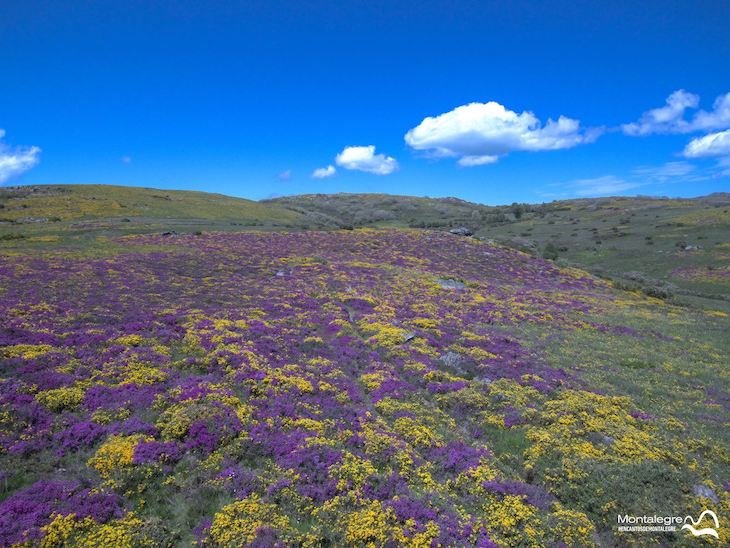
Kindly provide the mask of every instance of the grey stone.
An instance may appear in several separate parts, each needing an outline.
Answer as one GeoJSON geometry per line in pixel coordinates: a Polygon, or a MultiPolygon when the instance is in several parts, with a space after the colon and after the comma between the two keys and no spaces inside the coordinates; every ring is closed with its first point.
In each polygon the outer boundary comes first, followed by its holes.
{"type": "Polygon", "coordinates": [[[710,499],[713,503],[717,504],[719,503],[719,499],[714,491],[710,488],[701,484],[697,484],[693,486],[693,492],[696,496],[710,499]]]}
{"type": "Polygon", "coordinates": [[[452,234],[462,236],[471,236],[473,235],[473,231],[465,227],[458,227],[450,230],[448,231],[452,234]]]}
{"type": "Polygon", "coordinates": [[[464,283],[454,279],[446,278],[440,278],[436,281],[442,288],[447,289],[464,289],[465,285],[464,283]]]}
{"type": "Polygon", "coordinates": [[[448,351],[440,356],[439,360],[443,366],[443,368],[453,374],[470,379],[474,378],[478,372],[478,364],[472,358],[453,351],[448,351]]]}

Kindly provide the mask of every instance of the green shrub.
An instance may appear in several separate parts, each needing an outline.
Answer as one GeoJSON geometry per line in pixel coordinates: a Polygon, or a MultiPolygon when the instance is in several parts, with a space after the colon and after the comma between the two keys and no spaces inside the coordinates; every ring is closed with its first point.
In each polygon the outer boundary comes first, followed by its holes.
{"type": "Polygon", "coordinates": [[[556,260],[559,254],[558,249],[551,241],[545,247],[542,254],[542,257],[549,260],[556,260]]]}

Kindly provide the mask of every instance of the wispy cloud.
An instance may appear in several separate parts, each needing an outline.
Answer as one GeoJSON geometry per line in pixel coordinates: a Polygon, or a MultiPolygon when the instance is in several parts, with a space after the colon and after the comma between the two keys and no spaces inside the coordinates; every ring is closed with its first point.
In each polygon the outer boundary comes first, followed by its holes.
{"type": "Polygon", "coordinates": [[[337,155],[335,159],[336,164],[344,169],[361,171],[381,175],[387,175],[392,173],[398,169],[398,163],[395,158],[381,154],[375,154],[376,147],[373,144],[368,146],[349,146],[344,148],[342,152],[337,155]]]}
{"type": "Polygon", "coordinates": [[[663,182],[678,178],[687,179],[689,175],[696,171],[696,166],[686,161],[672,161],[660,166],[644,166],[633,169],[631,173],[636,176],[648,181],[657,182],[663,182]]]}
{"type": "Polygon", "coordinates": [[[730,156],[726,157],[720,158],[717,163],[717,167],[719,168],[719,176],[725,176],[730,177],[730,156]]]}
{"type": "Polygon", "coordinates": [[[692,183],[710,179],[719,176],[718,170],[714,168],[700,170],[697,166],[685,161],[673,161],[657,166],[641,166],[630,170],[627,174],[620,176],[611,174],[549,185],[549,191],[540,194],[544,197],[555,198],[580,197],[596,197],[616,195],[631,195],[639,193],[656,194],[663,194],[666,190],[668,185],[679,183],[692,183]]]}
{"type": "Polygon", "coordinates": [[[531,111],[515,112],[494,101],[484,103],[470,103],[434,117],[427,117],[416,127],[408,131],[404,137],[406,143],[415,150],[423,151],[436,158],[449,157],[459,158],[458,164],[468,167],[495,163],[502,156],[514,151],[540,151],[564,149],[595,141],[603,131],[599,128],[582,129],[579,121],[561,115],[557,120],[549,119],[543,124],[531,111]]]}
{"type": "Polygon", "coordinates": [[[689,133],[730,128],[730,92],[716,98],[711,111],[699,110],[690,118],[685,117],[686,111],[698,109],[701,96],[679,89],[669,95],[664,106],[649,110],[642,114],[638,121],[621,125],[622,130],[625,134],[633,136],[642,136],[660,133],[689,133]]]}
{"type": "Polygon", "coordinates": [[[326,166],[328,167],[319,168],[315,169],[312,174],[311,177],[316,179],[320,179],[332,177],[336,174],[336,168],[331,165],[326,166]]]}
{"type": "Polygon", "coordinates": [[[284,182],[291,180],[292,176],[292,171],[290,170],[286,170],[281,172],[277,175],[278,180],[284,182]]]}
{"type": "Polygon", "coordinates": [[[0,185],[15,177],[19,176],[39,163],[41,150],[38,146],[22,147],[11,147],[1,141],[5,135],[6,131],[0,128],[0,185]]]}
{"type": "Polygon", "coordinates": [[[634,181],[629,181],[610,175],[600,177],[576,180],[570,185],[577,196],[605,196],[621,194],[628,190],[640,187],[642,184],[634,181]]]}

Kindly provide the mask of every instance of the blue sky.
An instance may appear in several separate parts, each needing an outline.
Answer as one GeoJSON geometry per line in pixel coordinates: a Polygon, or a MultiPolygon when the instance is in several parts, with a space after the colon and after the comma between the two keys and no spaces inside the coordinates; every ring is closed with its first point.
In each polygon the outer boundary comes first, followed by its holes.
{"type": "Polygon", "coordinates": [[[306,2],[256,1],[241,2],[4,0],[0,5],[0,184],[102,183],[203,190],[253,198],[312,192],[374,192],[457,197],[492,204],[609,194],[691,196],[730,190],[730,4],[726,1],[501,2],[429,1],[306,2]]]}

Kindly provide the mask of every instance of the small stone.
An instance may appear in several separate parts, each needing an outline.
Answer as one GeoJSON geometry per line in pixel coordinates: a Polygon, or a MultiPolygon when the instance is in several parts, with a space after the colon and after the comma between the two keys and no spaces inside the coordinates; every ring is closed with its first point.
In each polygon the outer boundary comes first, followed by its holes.
{"type": "Polygon", "coordinates": [[[701,484],[693,485],[693,492],[696,496],[710,499],[713,503],[718,504],[720,500],[712,489],[706,486],[701,484]]]}
{"type": "Polygon", "coordinates": [[[465,289],[465,284],[458,280],[447,278],[438,278],[437,282],[442,288],[447,289],[465,289]]]}

